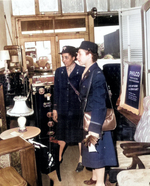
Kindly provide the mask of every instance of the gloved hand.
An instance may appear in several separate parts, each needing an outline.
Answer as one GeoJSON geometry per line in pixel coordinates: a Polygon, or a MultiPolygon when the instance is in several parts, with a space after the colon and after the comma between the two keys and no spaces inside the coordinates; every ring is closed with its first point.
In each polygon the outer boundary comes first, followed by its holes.
{"type": "Polygon", "coordinates": [[[98,140],[98,138],[92,135],[89,135],[89,136],[82,141],[82,142],[86,147],[91,145],[91,142],[93,145],[97,145],[96,144],[98,140]]]}

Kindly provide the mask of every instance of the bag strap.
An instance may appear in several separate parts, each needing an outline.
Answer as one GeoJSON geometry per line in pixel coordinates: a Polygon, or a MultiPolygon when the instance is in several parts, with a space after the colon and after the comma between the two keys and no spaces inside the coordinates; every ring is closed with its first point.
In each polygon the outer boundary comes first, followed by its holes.
{"type": "Polygon", "coordinates": [[[72,84],[69,79],[68,77],[68,79],[69,83],[72,88],[79,97],[79,92],[72,84]]]}
{"type": "MultiPolygon", "coordinates": [[[[87,101],[87,100],[91,86],[93,77],[94,71],[93,71],[91,76],[88,88],[85,100],[84,109],[83,107],[83,112],[84,112],[86,107],[87,101]]],[[[106,84],[106,88],[108,95],[111,107],[113,110],[113,106],[110,96],[107,84],[107,81],[106,84]]]]}
{"type": "MultiPolygon", "coordinates": [[[[110,103],[112,109],[113,109],[113,105],[111,99],[108,87],[107,82],[106,83],[106,88],[108,95],[108,96],[110,103]]],[[[110,89],[110,91],[111,91],[111,90],[110,89]]]]}
{"type": "MultiPolygon", "coordinates": [[[[91,76],[88,88],[85,100],[85,102],[83,110],[84,112],[87,102],[87,100],[91,86],[94,72],[94,70],[91,75],[91,76]]],[[[69,83],[72,88],[79,97],[79,92],[72,84],[69,79],[68,77],[68,79],[69,83]]],[[[110,102],[111,107],[113,108],[113,106],[110,96],[107,84],[106,82],[106,88],[110,102]]]]}
{"type": "Polygon", "coordinates": [[[84,113],[87,103],[87,100],[91,86],[94,72],[94,69],[91,75],[90,82],[89,80],[89,85],[87,91],[86,97],[85,98],[85,102],[83,110],[84,113]]]}

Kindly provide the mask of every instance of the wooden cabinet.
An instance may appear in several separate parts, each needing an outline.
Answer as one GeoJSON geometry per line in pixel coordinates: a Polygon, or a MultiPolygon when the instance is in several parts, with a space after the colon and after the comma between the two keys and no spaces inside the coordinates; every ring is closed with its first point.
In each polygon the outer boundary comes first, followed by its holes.
{"type": "Polygon", "coordinates": [[[5,167],[10,166],[14,167],[17,171],[24,179],[28,184],[30,186],[38,186],[37,171],[36,167],[35,150],[33,145],[25,140],[19,137],[15,137],[7,140],[0,140],[0,168],[4,168],[5,167]]]}

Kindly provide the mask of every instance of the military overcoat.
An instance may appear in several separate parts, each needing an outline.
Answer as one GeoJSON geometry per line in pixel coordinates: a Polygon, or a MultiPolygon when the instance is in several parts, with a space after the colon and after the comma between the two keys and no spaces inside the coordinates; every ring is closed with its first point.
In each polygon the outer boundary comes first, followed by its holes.
{"type": "MultiPolygon", "coordinates": [[[[107,92],[105,78],[102,71],[97,64],[98,63],[94,63],[88,70],[85,74],[80,83],[80,89],[79,87],[80,93],[80,98],[82,102],[82,106],[83,108],[85,98],[86,98],[89,85],[92,76],[92,81],[91,85],[87,99],[87,103],[84,111],[91,112],[91,120],[89,128],[89,131],[95,132],[96,133],[101,134],[102,126],[106,116],[106,90],[107,92]]],[[[107,166],[114,166],[117,164],[115,151],[111,134],[110,130],[106,132],[103,132],[102,139],[100,139],[96,145],[96,148],[97,152],[89,152],[88,148],[83,145],[82,146],[83,165],[87,167],[94,168],[99,168],[107,166]]]]}
{"type": "Polygon", "coordinates": [[[57,110],[58,114],[58,123],[56,123],[56,137],[58,140],[62,140],[68,143],[71,142],[78,142],[82,140],[82,131],[78,126],[81,112],[80,109],[80,103],[78,97],[78,96],[73,89],[70,84],[71,83],[76,90],[79,90],[79,84],[84,69],[85,68],[76,64],[75,68],[74,68],[69,77],[68,76],[67,71],[65,66],[60,68],[56,69],[55,75],[54,88],[54,98],[53,103],[54,107],[53,109],[57,110]]]}

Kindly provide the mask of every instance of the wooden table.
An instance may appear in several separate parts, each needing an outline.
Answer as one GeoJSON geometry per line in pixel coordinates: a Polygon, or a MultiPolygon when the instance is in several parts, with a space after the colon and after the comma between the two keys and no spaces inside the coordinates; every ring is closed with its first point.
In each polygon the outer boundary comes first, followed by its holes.
{"type": "Polygon", "coordinates": [[[0,138],[4,140],[6,139],[13,138],[13,137],[20,136],[21,138],[28,139],[32,138],[40,134],[41,130],[37,127],[32,126],[28,126],[26,127],[27,131],[23,132],[19,132],[19,127],[14,128],[10,129],[9,129],[5,131],[0,134],[0,138]]]}

